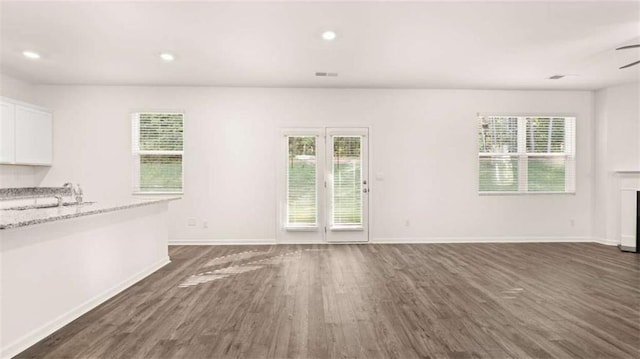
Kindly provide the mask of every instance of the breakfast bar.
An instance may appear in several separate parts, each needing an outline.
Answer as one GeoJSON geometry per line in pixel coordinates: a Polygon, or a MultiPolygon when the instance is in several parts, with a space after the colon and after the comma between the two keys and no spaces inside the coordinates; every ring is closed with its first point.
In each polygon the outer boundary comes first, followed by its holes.
{"type": "Polygon", "coordinates": [[[133,284],[169,263],[167,217],[169,202],[179,198],[144,199],[131,198],[104,202],[70,204],[44,208],[21,208],[0,210],[0,254],[1,296],[0,357],[10,357],[39,341],[133,284]]]}

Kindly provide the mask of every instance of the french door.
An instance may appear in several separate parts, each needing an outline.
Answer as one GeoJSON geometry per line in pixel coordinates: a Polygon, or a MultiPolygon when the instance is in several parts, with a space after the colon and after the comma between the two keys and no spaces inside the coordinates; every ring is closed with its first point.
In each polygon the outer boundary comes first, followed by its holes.
{"type": "Polygon", "coordinates": [[[292,129],[283,131],[283,148],[282,155],[286,162],[279,178],[281,185],[279,208],[279,242],[368,242],[369,194],[369,145],[367,128],[314,128],[312,129],[292,129]]]}

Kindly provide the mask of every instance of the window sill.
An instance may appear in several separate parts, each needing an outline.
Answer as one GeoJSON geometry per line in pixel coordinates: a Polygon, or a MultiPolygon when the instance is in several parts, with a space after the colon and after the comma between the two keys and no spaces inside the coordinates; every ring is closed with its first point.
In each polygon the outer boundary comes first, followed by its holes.
{"type": "Polygon", "coordinates": [[[285,230],[287,231],[298,232],[303,232],[316,231],[318,230],[318,226],[317,225],[314,225],[310,226],[285,226],[285,230]]]}
{"type": "Polygon", "coordinates": [[[504,195],[575,195],[576,193],[575,191],[571,192],[553,192],[547,191],[525,192],[521,192],[499,191],[493,191],[491,192],[479,192],[477,193],[481,196],[485,196],[504,195]]]}
{"type": "Polygon", "coordinates": [[[132,195],[136,196],[143,195],[160,195],[164,196],[169,195],[184,195],[184,192],[132,192],[132,195]]]}
{"type": "Polygon", "coordinates": [[[335,226],[330,228],[331,231],[339,232],[340,231],[363,231],[364,229],[362,225],[354,225],[348,226],[350,225],[347,225],[343,226],[335,226]]]}

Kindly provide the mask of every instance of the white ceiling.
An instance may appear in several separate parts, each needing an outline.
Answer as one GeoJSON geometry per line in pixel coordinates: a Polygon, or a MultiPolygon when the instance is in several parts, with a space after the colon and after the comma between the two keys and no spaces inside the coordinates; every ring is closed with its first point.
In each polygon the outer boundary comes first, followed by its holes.
{"type": "Polygon", "coordinates": [[[0,5],[1,72],[35,83],[46,84],[199,85],[289,87],[434,88],[523,89],[593,89],[640,80],[640,65],[622,71],[618,67],[640,59],[640,50],[615,51],[615,47],[640,42],[640,1],[562,2],[399,2],[263,2],[167,2],[45,2],[3,1],[0,5]],[[335,30],[339,36],[333,43],[322,40],[319,34],[327,29],[335,30]],[[162,50],[174,53],[177,59],[172,63],[164,63],[157,57],[162,50]],[[41,60],[27,60],[20,53],[28,48],[42,54],[41,60]],[[316,71],[338,72],[338,77],[314,77],[316,71]],[[546,78],[555,74],[577,75],[554,81],[546,78]]]}

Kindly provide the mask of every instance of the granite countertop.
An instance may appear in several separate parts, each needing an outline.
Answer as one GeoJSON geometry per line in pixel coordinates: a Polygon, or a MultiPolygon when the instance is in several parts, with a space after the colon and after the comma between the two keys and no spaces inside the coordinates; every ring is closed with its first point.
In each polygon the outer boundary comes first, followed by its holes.
{"type": "Polygon", "coordinates": [[[72,196],[73,192],[72,187],[24,187],[20,188],[0,188],[0,200],[24,199],[28,198],[32,198],[53,197],[57,195],[64,196],[72,196]]]}
{"type": "Polygon", "coordinates": [[[79,205],[71,205],[59,207],[30,209],[22,210],[0,210],[0,230],[9,229],[62,220],[117,211],[131,208],[144,206],[162,202],[166,202],[180,199],[180,197],[164,197],[151,199],[141,198],[132,198],[120,200],[93,202],[89,202],[79,205]]]}

